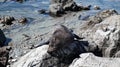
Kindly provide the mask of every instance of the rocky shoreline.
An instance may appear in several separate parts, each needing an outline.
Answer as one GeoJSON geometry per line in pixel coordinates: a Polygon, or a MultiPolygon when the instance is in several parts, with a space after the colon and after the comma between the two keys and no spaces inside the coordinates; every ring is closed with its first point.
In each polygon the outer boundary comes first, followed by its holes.
{"type": "MultiPolygon", "coordinates": [[[[35,20],[32,22],[36,22],[31,25],[27,24],[30,22],[30,18],[22,17],[18,19],[14,17],[10,16],[6,16],[0,17],[0,47],[1,45],[0,52],[0,63],[2,67],[53,67],[84,67],[82,66],[91,67],[105,67],[103,66],[109,67],[113,67],[115,64],[115,67],[119,67],[120,61],[119,62],[120,53],[119,40],[120,40],[119,36],[120,32],[120,17],[119,13],[115,10],[111,9],[103,10],[92,16],[84,16],[83,12],[87,12],[88,9],[89,11],[91,7],[88,5],[89,6],[84,6],[78,5],[72,0],[65,0],[56,2],[55,0],[51,0],[49,11],[44,10],[40,10],[41,15],[42,14],[46,14],[46,13],[54,17],[52,17],[47,18],[44,22],[39,23],[40,20],[35,20]],[[59,25],[63,25],[62,28],[58,28],[59,25]],[[66,30],[64,30],[64,25],[66,30]],[[58,32],[58,31],[62,31],[63,32],[58,32]],[[55,32],[57,31],[58,33],[55,32]],[[48,41],[50,42],[45,42],[48,41]]],[[[99,10],[100,8],[101,7],[95,6],[94,7],[95,10],[99,10]]]]}

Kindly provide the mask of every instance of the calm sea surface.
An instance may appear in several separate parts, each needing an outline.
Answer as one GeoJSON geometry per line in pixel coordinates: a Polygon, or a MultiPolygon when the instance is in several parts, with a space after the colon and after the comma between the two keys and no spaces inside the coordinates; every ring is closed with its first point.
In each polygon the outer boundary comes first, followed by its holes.
{"type": "MultiPolygon", "coordinates": [[[[28,17],[36,18],[44,15],[40,15],[37,11],[41,9],[48,9],[49,4],[49,0],[27,0],[27,1],[21,4],[22,3],[18,3],[13,1],[8,1],[5,3],[0,2],[0,15],[9,15],[17,17],[23,16],[28,17]]],[[[75,0],[78,4],[87,5],[93,5],[91,6],[97,5],[101,7],[101,10],[108,9],[114,9],[118,11],[120,14],[120,0],[75,0]]],[[[98,11],[92,10],[87,12],[94,13],[98,11]]],[[[91,9],[93,9],[92,7],[91,9]]]]}

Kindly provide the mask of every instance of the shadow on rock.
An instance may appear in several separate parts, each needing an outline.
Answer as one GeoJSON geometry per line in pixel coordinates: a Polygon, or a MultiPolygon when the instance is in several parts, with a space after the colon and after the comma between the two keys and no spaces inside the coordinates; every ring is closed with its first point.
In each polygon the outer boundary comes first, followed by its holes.
{"type": "Polygon", "coordinates": [[[8,63],[9,56],[9,52],[12,48],[10,46],[6,46],[9,41],[11,41],[11,39],[5,37],[5,36],[1,29],[0,30],[0,67],[6,67],[8,63]],[[6,41],[6,45],[5,43],[6,41]]]}
{"type": "Polygon", "coordinates": [[[8,65],[9,53],[9,52],[12,48],[9,46],[3,46],[5,47],[1,47],[0,50],[0,67],[6,67],[8,65]]]}
{"type": "Polygon", "coordinates": [[[9,42],[13,41],[12,40],[11,38],[6,38],[5,45],[6,46],[8,46],[9,42]]]}
{"type": "Polygon", "coordinates": [[[0,47],[3,47],[6,40],[6,38],[2,30],[0,28],[0,47]]]}

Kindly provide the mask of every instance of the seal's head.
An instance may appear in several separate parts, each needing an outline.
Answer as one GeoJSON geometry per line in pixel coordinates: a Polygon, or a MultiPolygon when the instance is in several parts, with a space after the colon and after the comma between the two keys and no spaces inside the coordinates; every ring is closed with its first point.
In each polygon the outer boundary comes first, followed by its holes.
{"type": "Polygon", "coordinates": [[[60,25],[54,32],[52,35],[52,36],[49,41],[49,47],[47,52],[52,55],[53,55],[59,50],[63,48],[68,46],[68,45],[74,41],[74,37],[72,33],[68,28],[63,25],[60,25]]]}

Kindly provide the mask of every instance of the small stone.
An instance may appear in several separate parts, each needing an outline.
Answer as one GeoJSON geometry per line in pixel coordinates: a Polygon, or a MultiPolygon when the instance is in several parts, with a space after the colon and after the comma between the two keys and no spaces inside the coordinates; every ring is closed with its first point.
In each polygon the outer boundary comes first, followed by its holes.
{"type": "Polygon", "coordinates": [[[43,9],[37,11],[41,14],[46,14],[47,10],[43,9]]]}
{"type": "Polygon", "coordinates": [[[17,59],[13,59],[10,61],[14,62],[18,60],[17,59]]]}
{"type": "Polygon", "coordinates": [[[22,18],[17,22],[24,24],[28,22],[27,18],[22,18]]]}
{"type": "Polygon", "coordinates": [[[94,6],[94,10],[100,10],[100,7],[98,6],[94,6]]]}

